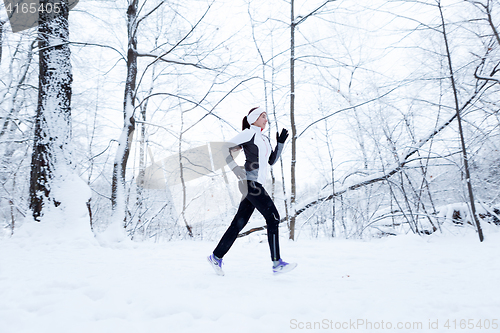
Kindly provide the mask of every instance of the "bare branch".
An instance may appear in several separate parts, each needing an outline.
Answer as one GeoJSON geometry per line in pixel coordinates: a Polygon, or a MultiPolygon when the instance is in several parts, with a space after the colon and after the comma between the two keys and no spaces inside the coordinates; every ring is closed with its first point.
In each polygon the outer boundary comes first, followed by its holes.
{"type": "MultiPolygon", "coordinates": [[[[212,2],[208,7],[204,14],[202,16],[184,37],[181,39],[167,51],[165,52],[160,56],[158,56],[158,58],[162,58],[164,56],[169,54],[174,50],[188,38],[202,21],[208,13],[211,8],[213,4],[213,0],[212,2]]],[[[155,61],[154,62],[149,65],[152,65],[155,61]]]]}
{"type": "Polygon", "coordinates": [[[475,74],[476,79],[481,80],[489,81],[493,81],[497,83],[500,83],[500,79],[496,78],[490,77],[481,76],[476,73],[475,74]]]}
{"type": "MultiPolygon", "coordinates": [[[[68,44],[74,45],[89,46],[93,46],[105,48],[108,48],[116,52],[120,55],[121,60],[124,60],[126,63],[126,57],[117,49],[111,46],[93,43],[83,42],[79,42],[69,41],[71,42],[62,43],[55,45],[49,46],[51,47],[55,47],[62,46],[68,44]]],[[[38,49],[36,46],[33,51],[38,51],[46,49],[48,47],[38,49]]]]}
{"type": "Polygon", "coordinates": [[[297,137],[298,138],[304,134],[309,128],[315,124],[328,118],[339,113],[352,109],[371,103],[384,97],[388,95],[400,87],[401,86],[397,86],[382,95],[372,99],[353,106],[338,110],[309,124],[297,137]]]}
{"type": "Polygon", "coordinates": [[[184,62],[176,60],[166,59],[162,57],[164,56],[159,56],[152,54],[145,54],[137,53],[138,58],[139,57],[150,57],[155,58],[155,63],[158,59],[164,62],[169,63],[180,65],[188,66],[192,66],[199,69],[212,70],[214,69],[212,69],[199,64],[194,63],[184,62]]]}
{"type": "Polygon", "coordinates": [[[336,1],[337,0],[328,0],[326,1],[314,10],[305,16],[298,16],[294,23],[293,21],[292,24],[294,24],[296,26],[302,23],[307,19],[312,16],[318,13],[318,11],[328,4],[328,3],[336,1]],[[300,20],[296,20],[300,18],[300,20]]]}
{"type": "MultiPolygon", "coordinates": [[[[180,62],[180,61],[169,60],[162,58],[164,57],[172,52],[188,38],[202,21],[208,13],[210,9],[214,2],[214,0],[208,7],[200,19],[196,23],[195,25],[191,27],[190,31],[174,45],[167,51],[160,55],[144,54],[138,54],[138,56],[146,56],[156,58],[152,62],[147,65],[143,72],[138,82],[137,87],[139,87],[145,74],[147,73],[150,67],[154,65],[157,61],[161,60],[161,61],[184,65],[189,65],[198,68],[210,70],[210,69],[204,66],[197,64],[180,62]]],[[[134,94],[134,99],[137,94],[137,89],[134,94]]]]}
{"type": "MultiPolygon", "coordinates": [[[[154,8],[149,12],[139,19],[136,24],[136,29],[137,29],[139,25],[142,21],[148,17],[158,9],[164,4],[168,2],[164,0],[165,1],[162,1],[154,8]]],[[[145,2],[144,3],[145,5],[145,2]]],[[[142,11],[142,8],[141,9],[142,11]]]]}
{"type": "Polygon", "coordinates": [[[200,122],[206,117],[209,115],[213,115],[220,119],[222,119],[221,118],[213,114],[213,112],[218,105],[228,96],[237,88],[244,83],[254,79],[259,78],[260,77],[251,77],[240,82],[235,86],[220,99],[212,108],[212,109],[195,123],[186,129],[184,132],[186,132],[195,126],[200,122]]]}

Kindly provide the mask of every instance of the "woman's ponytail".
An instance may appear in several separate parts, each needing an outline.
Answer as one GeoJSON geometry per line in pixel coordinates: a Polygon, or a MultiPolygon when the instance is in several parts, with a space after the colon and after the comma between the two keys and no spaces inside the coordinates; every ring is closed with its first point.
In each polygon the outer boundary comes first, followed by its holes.
{"type": "Polygon", "coordinates": [[[242,124],[242,130],[244,130],[248,128],[250,128],[250,123],[249,125],[246,115],[243,119],[242,124]]]}
{"type": "MultiPolygon", "coordinates": [[[[246,116],[245,116],[242,121],[242,130],[244,130],[248,128],[250,128],[250,124],[249,124],[246,116]]],[[[248,113],[249,114],[256,109],[258,109],[258,107],[255,107],[251,109],[248,113]]]]}

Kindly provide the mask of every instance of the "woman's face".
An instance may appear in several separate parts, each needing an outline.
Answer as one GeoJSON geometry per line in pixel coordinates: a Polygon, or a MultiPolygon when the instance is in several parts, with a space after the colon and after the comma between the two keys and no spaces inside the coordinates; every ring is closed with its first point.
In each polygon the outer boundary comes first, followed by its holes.
{"type": "Polygon", "coordinates": [[[259,118],[252,124],[259,127],[263,129],[265,128],[268,120],[267,121],[267,116],[266,112],[263,112],[259,117],[259,118]]]}

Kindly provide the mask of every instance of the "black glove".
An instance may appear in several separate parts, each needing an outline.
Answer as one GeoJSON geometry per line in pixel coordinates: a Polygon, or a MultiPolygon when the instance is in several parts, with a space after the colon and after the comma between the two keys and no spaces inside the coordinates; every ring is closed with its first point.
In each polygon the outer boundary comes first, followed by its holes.
{"type": "Polygon", "coordinates": [[[278,135],[278,131],[276,134],[277,142],[282,143],[284,143],[286,140],[288,136],[288,131],[284,128],[283,127],[281,134],[278,135]]]}

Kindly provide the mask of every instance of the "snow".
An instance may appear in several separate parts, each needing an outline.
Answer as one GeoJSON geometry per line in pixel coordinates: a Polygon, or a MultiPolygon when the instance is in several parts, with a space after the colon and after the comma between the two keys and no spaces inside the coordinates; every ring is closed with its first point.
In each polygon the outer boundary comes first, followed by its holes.
{"type": "Polygon", "coordinates": [[[89,243],[95,242],[94,236],[89,226],[89,212],[86,203],[91,196],[91,191],[88,185],[77,175],[69,170],[67,166],[62,163],[56,169],[61,175],[52,182],[51,196],[60,203],[56,208],[50,202],[44,207],[40,222],[35,222],[34,220],[27,217],[23,223],[21,228],[15,231],[15,239],[32,242],[36,240],[49,241],[56,243],[67,241],[89,243]]]}
{"type": "MultiPolygon", "coordinates": [[[[438,217],[447,221],[454,221],[454,216],[457,212],[458,214],[457,218],[461,220],[460,222],[463,223],[476,224],[472,217],[472,213],[468,204],[463,202],[461,203],[455,203],[436,208],[438,212],[437,217],[438,217]]],[[[480,215],[484,215],[493,209],[488,209],[485,205],[480,202],[475,202],[476,214],[480,215]]]]}
{"type": "MultiPolygon", "coordinates": [[[[225,277],[216,276],[205,260],[217,243],[213,241],[180,241],[151,244],[126,242],[103,246],[95,240],[54,239],[18,232],[12,238],[0,240],[0,332],[22,333],[141,332],[291,332],[320,325],[326,332],[336,325],[369,322],[373,325],[394,325],[392,332],[430,331],[435,332],[450,332],[443,326],[447,320],[500,321],[500,266],[496,264],[500,250],[500,234],[497,227],[486,227],[485,241],[481,244],[472,229],[462,234],[425,236],[407,235],[369,241],[332,239],[287,241],[282,232],[281,249],[283,259],[300,263],[294,271],[280,276],[272,276],[268,244],[251,237],[238,239],[224,260],[225,277]],[[423,330],[395,330],[396,324],[421,322],[423,330]],[[428,330],[429,322],[439,322],[439,329],[428,330]]],[[[350,327],[345,332],[372,331],[364,326],[350,327]]]]}

